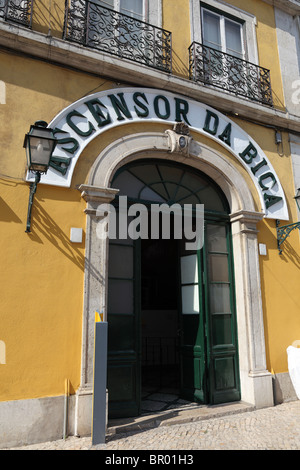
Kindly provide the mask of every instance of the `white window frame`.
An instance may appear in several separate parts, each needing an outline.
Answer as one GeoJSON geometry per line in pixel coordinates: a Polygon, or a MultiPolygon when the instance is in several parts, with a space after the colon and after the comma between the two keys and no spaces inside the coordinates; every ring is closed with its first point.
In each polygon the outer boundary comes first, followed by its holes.
{"type": "MultiPolygon", "coordinates": [[[[113,5],[109,5],[111,4],[105,0],[99,0],[99,3],[106,6],[114,10],[125,14],[129,16],[130,16],[130,11],[121,11],[121,0],[113,0],[113,5]]],[[[143,13],[142,15],[138,15],[136,18],[142,21],[147,21],[148,17],[148,0],[143,0],[143,13]]]]}
{"type": "Polygon", "coordinates": [[[205,7],[205,5],[210,6],[219,10],[226,16],[227,14],[244,22],[244,38],[245,60],[246,60],[259,66],[256,33],[257,20],[255,16],[238,8],[228,4],[222,0],[207,0],[203,1],[197,0],[190,0],[191,30],[191,42],[195,42],[202,43],[202,29],[201,6],[205,7]]]}
{"type": "MultiPolygon", "coordinates": [[[[143,18],[140,18],[141,20],[149,23],[159,27],[162,27],[162,0],[144,0],[144,7],[143,18]]],[[[114,0],[114,5],[113,9],[117,10],[115,11],[120,11],[120,0],[114,0]]]]}
{"type": "MultiPolygon", "coordinates": [[[[219,18],[220,29],[221,51],[228,54],[235,55],[231,52],[228,52],[227,48],[226,47],[226,29],[225,22],[228,21],[236,24],[240,26],[240,33],[242,50],[241,51],[241,56],[243,56],[239,58],[245,59],[245,44],[243,30],[243,24],[238,21],[234,21],[234,20],[224,15],[203,7],[202,9],[201,7],[201,25],[205,24],[204,23],[204,12],[206,11],[219,18]]],[[[212,46],[207,46],[214,48],[213,44],[212,46]]],[[[203,37],[202,39],[201,43],[202,41],[203,43],[203,37]]]]}

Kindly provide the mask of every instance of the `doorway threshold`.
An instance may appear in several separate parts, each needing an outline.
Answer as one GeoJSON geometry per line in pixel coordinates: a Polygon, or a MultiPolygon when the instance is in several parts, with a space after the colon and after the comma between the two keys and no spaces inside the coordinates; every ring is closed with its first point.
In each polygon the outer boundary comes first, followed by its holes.
{"type": "Polygon", "coordinates": [[[108,436],[124,433],[134,433],[161,426],[168,426],[216,418],[255,410],[255,406],[241,401],[217,405],[204,405],[186,401],[171,393],[165,393],[163,390],[158,393],[151,394],[142,401],[142,414],[137,417],[117,419],[112,419],[108,421],[107,432],[108,436]]]}

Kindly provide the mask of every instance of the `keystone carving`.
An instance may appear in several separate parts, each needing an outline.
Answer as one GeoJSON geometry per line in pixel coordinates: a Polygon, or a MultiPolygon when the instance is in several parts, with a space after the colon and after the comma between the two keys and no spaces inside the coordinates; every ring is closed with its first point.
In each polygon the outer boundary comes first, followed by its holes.
{"type": "Polygon", "coordinates": [[[183,122],[179,122],[174,125],[172,130],[166,130],[165,132],[168,136],[168,141],[169,151],[172,153],[176,152],[186,154],[188,157],[189,153],[189,149],[192,138],[190,135],[189,127],[183,122]]]}

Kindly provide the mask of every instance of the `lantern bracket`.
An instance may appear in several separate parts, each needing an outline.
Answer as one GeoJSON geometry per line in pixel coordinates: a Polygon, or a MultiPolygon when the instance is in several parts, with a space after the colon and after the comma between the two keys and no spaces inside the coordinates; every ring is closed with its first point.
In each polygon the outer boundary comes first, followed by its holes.
{"type": "Polygon", "coordinates": [[[35,193],[36,193],[37,186],[40,180],[41,176],[41,174],[37,172],[35,176],[35,181],[31,183],[30,184],[30,190],[28,208],[27,221],[26,228],[25,232],[27,233],[31,232],[30,227],[31,229],[31,215],[33,202],[35,193]]]}
{"type": "Polygon", "coordinates": [[[31,232],[31,216],[34,197],[36,192],[38,183],[40,182],[41,174],[47,173],[52,155],[57,142],[52,129],[47,127],[47,123],[44,121],[36,121],[35,124],[30,127],[30,131],[25,136],[24,143],[23,145],[26,150],[28,170],[35,174],[35,180],[30,185],[30,190],[28,206],[27,221],[25,233],[31,232]]]}
{"type": "Polygon", "coordinates": [[[279,220],[276,220],[277,238],[277,244],[280,256],[282,254],[282,250],[281,246],[283,243],[293,230],[297,228],[300,229],[300,222],[295,223],[282,226],[279,226],[280,222],[279,220]]]}

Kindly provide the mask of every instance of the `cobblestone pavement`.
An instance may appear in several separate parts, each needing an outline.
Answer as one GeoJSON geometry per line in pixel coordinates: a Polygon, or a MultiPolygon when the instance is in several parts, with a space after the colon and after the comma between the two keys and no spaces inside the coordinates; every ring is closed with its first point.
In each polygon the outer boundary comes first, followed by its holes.
{"type": "Polygon", "coordinates": [[[269,408],[244,412],[237,414],[168,426],[162,426],[151,429],[112,435],[107,437],[106,444],[92,446],[90,437],[70,437],[65,440],[56,441],[15,448],[12,450],[87,450],[112,451],[135,450],[300,450],[300,401],[294,401],[269,408]]]}

